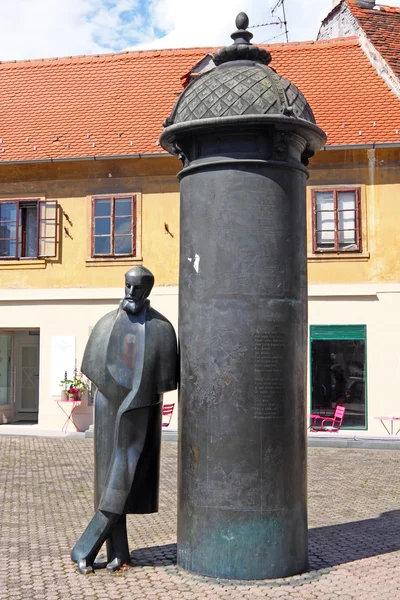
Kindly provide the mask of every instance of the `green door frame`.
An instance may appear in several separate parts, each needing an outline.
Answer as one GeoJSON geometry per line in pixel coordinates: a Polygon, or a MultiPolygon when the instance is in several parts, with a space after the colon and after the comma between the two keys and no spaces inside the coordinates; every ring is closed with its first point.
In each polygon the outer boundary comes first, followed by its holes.
{"type": "Polygon", "coordinates": [[[367,358],[367,325],[310,325],[309,346],[309,364],[310,378],[309,405],[311,413],[312,399],[312,360],[311,345],[314,340],[363,340],[365,344],[364,372],[365,376],[365,427],[343,427],[340,429],[355,430],[368,430],[368,395],[367,358]]]}

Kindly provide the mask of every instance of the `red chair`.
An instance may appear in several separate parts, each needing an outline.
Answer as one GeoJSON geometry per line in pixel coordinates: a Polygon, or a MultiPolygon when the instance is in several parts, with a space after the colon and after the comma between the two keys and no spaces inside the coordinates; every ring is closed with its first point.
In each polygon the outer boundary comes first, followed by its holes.
{"type": "Polygon", "coordinates": [[[163,419],[162,426],[163,427],[168,427],[170,424],[175,404],[176,403],[171,403],[173,404],[167,404],[163,405],[162,412],[163,419]],[[165,419],[164,421],[164,417],[166,417],[165,419]]]}
{"type": "Polygon", "coordinates": [[[330,418],[325,416],[319,415],[310,415],[311,420],[312,418],[312,423],[310,427],[310,431],[317,432],[337,432],[340,430],[346,409],[343,406],[337,405],[335,411],[334,416],[330,418]],[[321,421],[320,425],[317,421],[321,421]]]}

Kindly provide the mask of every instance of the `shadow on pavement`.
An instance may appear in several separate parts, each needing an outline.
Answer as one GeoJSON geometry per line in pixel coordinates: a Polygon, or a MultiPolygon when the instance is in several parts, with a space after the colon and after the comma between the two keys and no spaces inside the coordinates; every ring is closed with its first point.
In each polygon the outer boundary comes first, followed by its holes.
{"type": "MultiPolygon", "coordinates": [[[[377,518],[309,529],[309,572],[302,575],[303,581],[318,579],[322,574],[315,573],[315,571],[330,569],[335,566],[400,550],[400,510],[394,510],[382,514],[377,518]]],[[[176,544],[169,544],[160,546],[136,549],[131,554],[133,566],[176,566],[176,544]]],[[[290,577],[284,581],[290,585],[290,577]]]]}
{"type": "Polygon", "coordinates": [[[161,566],[176,565],[177,561],[177,547],[175,543],[169,544],[137,549],[133,550],[130,554],[133,566],[161,566]]]}
{"type": "Polygon", "coordinates": [[[400,509],[382,513],[379,517],[330,526],[314,528],[309,530],[309,552],[310,570],[331,567],[400,550],[400,509]]]}

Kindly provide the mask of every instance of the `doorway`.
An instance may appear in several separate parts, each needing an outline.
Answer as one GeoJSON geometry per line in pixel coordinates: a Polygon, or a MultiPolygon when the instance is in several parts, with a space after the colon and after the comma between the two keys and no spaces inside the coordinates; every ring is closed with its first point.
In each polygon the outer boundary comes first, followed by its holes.
{"type": "Polygon", "coordinates": [[[39,407],[39,365],[40,337],[39,330],[0,331],[0,401],[3,423],[10,422],[37,423],[39,407]]]}
{"type": "Polygon", "coordinates": [[[337,405],[344,406],[346,410],[343,422],[342,429],[366,429],[367,419],[367,384],[366,325],[318,325],[310,327],[311,367],[311,413],[332,416],[337,405]]]}

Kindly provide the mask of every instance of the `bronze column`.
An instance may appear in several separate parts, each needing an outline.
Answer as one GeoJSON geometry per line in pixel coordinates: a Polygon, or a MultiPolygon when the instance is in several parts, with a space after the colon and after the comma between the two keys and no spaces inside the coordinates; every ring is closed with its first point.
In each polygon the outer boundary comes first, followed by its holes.
{"type": "Polygon", "coordinates": [[[308,158],[323,146],[325,135],[315,124],[313,113],[299,90],[268,67],[271,57],[265,50],[251,45],[247,17],[242,13],[237,17],[234,44],[215,53],[215,68],[196,78],[179,97],[160,140],[164,148],[181,157],[181,225],[179,330],[181,355],[179,454],[178,565],[190,571],[219,578],[260,579],[289,576],[307,569],[307,522],[305,404],[307,317],[307,294],[305,192],[308,158]]]}

